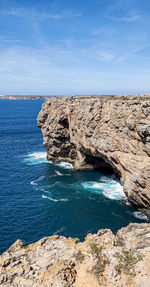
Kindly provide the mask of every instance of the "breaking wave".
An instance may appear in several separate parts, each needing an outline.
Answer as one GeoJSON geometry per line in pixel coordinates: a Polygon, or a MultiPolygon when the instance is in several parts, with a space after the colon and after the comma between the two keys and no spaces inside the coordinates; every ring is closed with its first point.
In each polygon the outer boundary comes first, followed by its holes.
{"type": "Polygon", "coordinates": [[[106,197],[112,200],[125,200],[126,198],[126,197],[123,191],[123,187],[120,182],[117,181],[111,178],[106,177],[102,177],[100,182],[89,181],[89,182],[82,183],[82,187],[83,185],[84,189],[86,189],[94,193],[101,194],[102,194],[106,197]]]}
{"type": "Polygon", "coordinates": [[[46,157],[47,153],[45,152],[32,152],[34,153],[29,153],[26,155],[24,160],[27,164],[28,165],[36,165],[44,163],[48,163],[51,161],[48,161],[46,157]]]}
{"type": "Polygon", "coordinates": [[[31,185],[33,185],[37,186],[38,185],[38,181],[39,183],[44,177],[45,176],[40,176],[39,178],[30,182],[31,185]]]}
{"type": "MultiPolygon", "coordinates": [[[[26,162],[28,166],[29,165],[36,165],[45,163],[49,163],[54,164],[54,165],[64,169],[73,169],[73,165],[70,163],[66,162],[54,163],[51,161],[47,160],[47,152],[43,151],[45,152],[37,152],[29,153],[25,155],[24,162],[26,162]]],[[[61,172],[57,171],[56,170],[56,174],[60,176],[63,175],[61,172]]]]}
{"type": "Polygon", "coordinates": [[[59,162],[61,163],[57,163],[56,165],[65,169],[73,169],[73,165],[71,163],[63,162],[59,162]]]}
{"type": "Polygon", "coordinates": [[[141,212],[137,211],[132,213],[134,214],[133,215],[137,218],[141,219],[142,220],[148,220],[147,216],[141,212]]]}
{"type": "Polygon", "coordinates": [[[43,195],[42,193],[42,198],[50,200],[55,202],[64,201],[65,202],[69,200],[67,198],[57,199],[52,198],[49,196],[43,195]]]}

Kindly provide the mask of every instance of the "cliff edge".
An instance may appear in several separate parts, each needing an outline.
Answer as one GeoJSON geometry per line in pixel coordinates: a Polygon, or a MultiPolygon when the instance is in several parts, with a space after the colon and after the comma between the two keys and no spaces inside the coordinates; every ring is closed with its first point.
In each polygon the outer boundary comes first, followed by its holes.
{"type": "Polygon", "coordinates": [[[101,286],[106,287],[148,287],[150,280],[150,225],[146,223],[140,224],[132,224],[118,231],[116,236],[108,229],[99,230],[97,234],[88,234],[84,242],[77,243],[77,239],[67,238],[56,235],[44,238],[35,243],[25,246],[21,240],[17,240],[7,251],[0,256],[0,286],[9,287],[76,287],[97,287],[101,286]]]}
{"type": "Polygon", "coordinates": [[[49,99],[43,104],[38,117],[38,125],[41,129],[43,134],[43,143],[47,150],[47,159],[54,161],[67,161],[72,163],[75,169],[89,169],[98,168],[104,171],[113,170],[123,183],[125,193],[132,204],[144,210],[147,215],[150,215],[150,124],[150,95],[138,95],[136,96],[96,97],[53,98],[49,99]]]}

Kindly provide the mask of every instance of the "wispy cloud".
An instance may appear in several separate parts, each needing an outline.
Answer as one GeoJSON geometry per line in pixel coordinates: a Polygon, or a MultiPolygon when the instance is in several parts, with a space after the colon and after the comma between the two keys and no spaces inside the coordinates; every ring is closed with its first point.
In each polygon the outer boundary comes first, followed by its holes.
{"type": "MultiPolygon", "coordinates": [[[[1,74],[0,81],[0,93],[11,93],[42,94],[68,94],[68,95],[80,93],[81,94],[91,94],[112,93],[118,91],[128,93],[126,84],[128,81],[128,89],[138,87],[137,83],[139,83],[139,88],[144,91],[149,85],[149,75],[143,61],[140,67],[140,70],[137,69],[135,74],[135,66],[128,69],[124,69],[123,63],[129,55],[124,54],[119,51],[117,52],[110,48],[105,49],[95,44],[93,46],[86,49],[83,48],[65,49],[58,47],[48,47],[40,49],[26,47],[16,47],[8,49],[4,49],[0,51],[0,59],[1,65],[0,70],[1,74]],[[122,73],[117,68],[121,61],[122,73]],[[119,57],[124,56],[125,59],[119,57]],[[109,71],[107,68],[109,65],[109,71]]],[[[140,59],[138,56],[138,62],[140,59]]],[[[138,64],[136,60],[137,66],[138,68],[138,64]]]]}
{"type": "Polygon", "coordinates": [[[142,19],[143,17],[142,15],[134,11],[133,11],[129,13],[128,13],[125,15],[121,17],[117,17],[105,14],[107,15],[104,16],[112,20],[120,22],[134,22],[142,19]]]}
{"type": "Polygon", "coordinates": [[[44,11],[39,11],[35,8],[31,8],[29,9],[25,8],[13,7],[10,9],[4,9],[0,11],[0,15],[3,16],[11,16],[27,18],[35,18],[40,20],[51,19],[55,20],[66,19],[66,18],[69,19],[79,17],[82,15],[81,11],[77,11],[66,9],[61,10],[57,11],[50,11],[50,8],[48,12],[44,11]]]}
{"type": "Polygon", "coordinates": [[[4,44],[11,43],[23,43],[23,40],[12,38],[5,36],[1,36],[0,34],[0,44],[4,43],[2,44],[6,43],[4,44]]]}
{"type": "Polygon", "coordinates": [[[93,35],[97,36],[100,35],[104,37],[106,36],[110,36],[108,37],[115,35],[116,33],[116,28],[113,27],[109,25],[104,26],[104,25],[102,26],[101,24],[101,27],[96,29],[92,30],[90,34],[93,35]]]}
{"type": "Polygon", "coordinates": [[[43,5],[42,1],[30,1],[23,6],[11,6],[11,3],[19,3],[19,1],[3,0],[3,7],[0,0],[0,21],[5,29],[1,31],[0,38],[0,88],[6,91],[10,90],[18,92],[23,88],[24,93],[37,92],[61,94],[66,91],[68,94],[77,93],[100,93],[104,92],[109,93],[108,86],[111,92],[120,88],[138,86],[142,78],[143,87],[149,85],[148,73],[149,69],[149,44],[150,42],[148,17],[143,19],[144,9],[140,9],[141,6],[135,5],[139,0],[97,0],[97,5],[92,2],[92,9],[96,9],[94,14],[89,10],[91,6],[91,1],[87,0],[86,8],[81,1],[63,1],[59,0],[51,1],[47,0],[47,6],[43,5]],[[32,7],[31,2],[37,3],[32,7]],[[51,20],[44,24],[44,20],[51,20]]]}
{"type": "Polygon", "coordinates": [[[109,18],[107,19],[113,20],[119,22],[135,22],[140,20],[143,19],[143,15],[142,15],[141,11],[139,11],[137,3],[137,0],[128,1],[120,0],[114,0],[110,2],[106,9],[104,13],[104,17],[109,18]]]}

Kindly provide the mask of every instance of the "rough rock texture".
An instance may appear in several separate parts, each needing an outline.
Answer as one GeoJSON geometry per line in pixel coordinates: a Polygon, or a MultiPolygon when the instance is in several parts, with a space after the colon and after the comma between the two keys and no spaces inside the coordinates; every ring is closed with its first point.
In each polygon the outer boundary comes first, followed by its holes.
{"type": "Polygon", "coordinates": [[[89,234],[83,243],[75,243],[74,239],[56,235],[51,237],[44,238],[33,244],[26,246],[23,245],[22,241],[18,240],[4,253],[0,257],[0,286],[23,287],[37,287],[41,286],[48,287],[96,287],[100,286],[115,287],[148,287],[150,280],[150,225],[146,223],[140,224],[132,224],[118,231],[116,237],[109,229],[99,230],[97,234],[89,234]]]}
{"type": "Polygon", "coordinates": [[[136,96],[102,97],[85,97],[63,98],[51,98],[44,103],[38,117],[38,126],[42,129],[44,146],[47,148],[47,156],[49,160],[58,161],[62,160],[72,162],[75,169],[102,168],[103,170],[111,167],[121,179],[124,186],[124,191],[130,201],[136,206],[140,208],[144,208],[146,213],[150,213],[149,206],[150,208],[150,95],[138,95],[136,96]]]}

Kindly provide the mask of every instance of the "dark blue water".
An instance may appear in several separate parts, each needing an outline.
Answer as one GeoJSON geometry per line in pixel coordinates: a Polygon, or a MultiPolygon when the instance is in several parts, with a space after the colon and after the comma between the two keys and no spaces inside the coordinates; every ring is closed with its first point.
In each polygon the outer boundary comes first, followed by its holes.
{"type": "Polygon", "coordinates": [[[0,254],[4,251],[17,239],[21,239],[27,244],[35,241],[45,236],[49,236],[53,234],[61,234],[66,236],[79,237],[82,241],[88,232],[94,233],[101,228],[110,228],[115,232],[120,228],[131,222],[142,222],[144,218],[143,214],[138,213],[130,206],[123,204],[124,195],[122,191],[122,186],[110,176],[108,177],[96,171],[87,172],[74,172],[70,166],[64,163],[58,164],[49,163],[46,159],[46,153],[42,143],[42,135],[40,129],[37,128],[37,116],[41,107],[42,101],[18,101],[1,100],[0,103],[0,254]]]}

